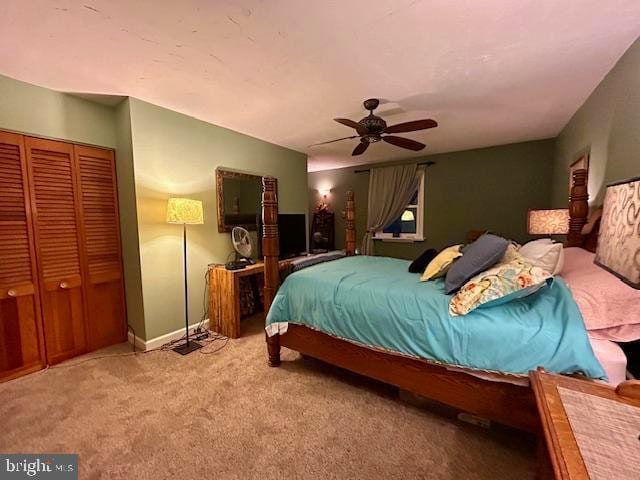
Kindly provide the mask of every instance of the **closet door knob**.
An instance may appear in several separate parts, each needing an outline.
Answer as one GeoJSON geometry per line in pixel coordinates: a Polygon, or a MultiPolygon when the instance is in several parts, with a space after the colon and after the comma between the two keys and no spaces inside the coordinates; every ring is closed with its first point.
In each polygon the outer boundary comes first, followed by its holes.
{"type": "Polygon", "coordinates": [[[68,283],[66,282],[61,282],[60,285],[59,285],[61,289],[67,289],[68,287],[68,283]]]}
{"type": "Polygon", "coordinates": [[[14,297],[17,296],[17,291],[15,289],[11,289],[7,291],[7,295],[10,297],[14,297]]]}

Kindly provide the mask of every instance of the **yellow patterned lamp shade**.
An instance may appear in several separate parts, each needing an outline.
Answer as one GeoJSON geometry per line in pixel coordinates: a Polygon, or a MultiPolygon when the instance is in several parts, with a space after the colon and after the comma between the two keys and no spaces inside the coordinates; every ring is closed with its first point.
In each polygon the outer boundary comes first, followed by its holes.
{"type": "Polygon", "coordinates": [[[546,210],[529,210],[528,215],[528,233],[532,235],[563,235],[568,233],[569,229],[569,209],[548,209],[546,210]]]}
{"type": "Polygon", "coordinates": [[[198,200],[187,199],[183,198],[171,198],[168,200],[167,215],[167,223],[184,224],[203,224],[203,209],[202,202],[198,200]]]}

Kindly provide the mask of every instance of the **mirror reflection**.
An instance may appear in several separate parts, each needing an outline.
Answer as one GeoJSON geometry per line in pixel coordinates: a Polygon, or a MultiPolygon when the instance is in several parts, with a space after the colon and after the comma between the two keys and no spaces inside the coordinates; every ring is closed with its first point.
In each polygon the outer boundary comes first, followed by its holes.
{"type": "Polygon", "coordinates": [[[218,210],[218,232],[229,232],[235,226],[241,226],[249,230],[256,230],[257,217],[261,212],[261,195],[262,189],[261,184],[262,176],[235,172],[218,168],[216,171],[218,210]]]}

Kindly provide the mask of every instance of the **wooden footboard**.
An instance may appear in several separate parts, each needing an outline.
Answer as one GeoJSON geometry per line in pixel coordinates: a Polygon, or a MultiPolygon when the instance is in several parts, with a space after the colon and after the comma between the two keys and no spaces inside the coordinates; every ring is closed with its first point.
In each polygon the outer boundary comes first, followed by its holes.
{"type": "Polygon", "coordinates": [[[527,386],[521,386],[506,382],[485,380],[461,371],[453,371],[426,361],[405,356],[372,349],[339,339],[301,325],[289,324],[287,333],[280,336],[280,345],[337,366],[398,387],[411,392],[437,401],[458,409],[502,424],[534,433],[538,432],[540,426],[533,391],[527,386]]]}

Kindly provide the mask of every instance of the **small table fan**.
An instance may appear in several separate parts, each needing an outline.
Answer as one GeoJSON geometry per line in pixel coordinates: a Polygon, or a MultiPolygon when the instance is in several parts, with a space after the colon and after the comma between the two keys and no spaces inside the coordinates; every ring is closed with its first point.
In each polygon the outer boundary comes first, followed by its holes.
{"type": "Polygon", "coordinates": [[[234,227],[232,230],[232,240],[233,246],[236,252],[236,262],[241,261],[246,262],[253,265],[255,262],[251,257],[253,251],[253,247],[248,230],[242,227],[234,227]]]}

